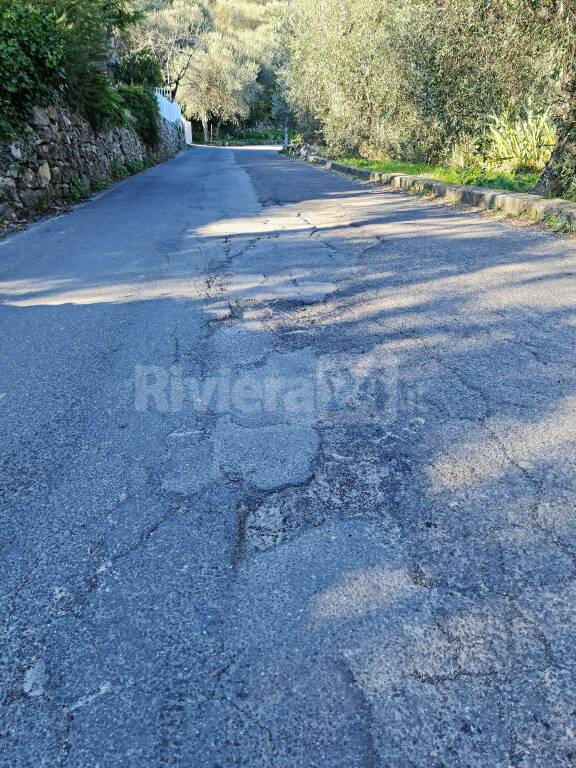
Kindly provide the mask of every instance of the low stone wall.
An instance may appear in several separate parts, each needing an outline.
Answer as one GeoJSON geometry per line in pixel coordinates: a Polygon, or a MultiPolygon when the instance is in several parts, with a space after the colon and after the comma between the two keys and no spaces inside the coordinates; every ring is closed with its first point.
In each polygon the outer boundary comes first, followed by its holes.
{"type": "Polygon", "coordinates": [[[56,107],[47,110],[35,109],[32,122],[26,135],[17,140],[0,142],[0,223],[24,219],[47,208],[77,197],[79,190],[86,189],[92,184],[117,178],[120,167],[135,162],[160,162],[173,156],[186,146],[183,129],[178,125],[161,119],[160,132],[161,139],[157,150],[151,153],[132,128],[116,128],[96,133],[84,119],[56,107]]]}
{"type": "Polygon", "coordinates": [[[520,216],[553,224],[555,228],[569,232],[576,232],[576,203],[560,199],[547,198],[534,194],[463,185],[448,184],[428,177],[396,173],[383,173],[364,168],[358,168],[327,159],[318,154],[316,148],[298,147],[290,153],[307,162],[363,180],[417,193],[426,193],[445,200],[450,203],[463,204],[483,209],[495,210],[510,216],[520,216]]]}

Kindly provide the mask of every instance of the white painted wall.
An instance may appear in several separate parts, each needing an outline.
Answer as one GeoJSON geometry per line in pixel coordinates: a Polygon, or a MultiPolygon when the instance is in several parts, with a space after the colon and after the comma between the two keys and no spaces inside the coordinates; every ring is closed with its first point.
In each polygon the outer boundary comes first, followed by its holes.
{"type": "Polygon", "coordinates": [[[182,117],[182,123],[184,128],[185,134],[186,144],[190,146],[193,142],[192,133],[192,127],[190,121],[186,120],[182,117]]]}
{"type": "Polygon", "coordinates": [[[177,102],[173,101],[168,98],[168,90],[161,88],[154,89],[160,113],[161,116],[168,121],[176,123],[182,121],[182,116],[180,107],[177,102]]]}
{"type": "Polygon", "coordinates": [[[155,93],[160,114],[163,118],[170,122],[177,123],[181,123],[183,127],[187,144],[192,145],[192,130],[191,123],[185,119],[177,102],[172,100],[169,96],[169,90],[165,88],[156,88],[155,93]]]}

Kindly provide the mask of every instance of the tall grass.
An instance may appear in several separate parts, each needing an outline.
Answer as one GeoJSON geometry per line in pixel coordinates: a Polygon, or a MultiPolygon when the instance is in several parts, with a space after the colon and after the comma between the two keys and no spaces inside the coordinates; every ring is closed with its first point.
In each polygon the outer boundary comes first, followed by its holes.
{"type": "Polygon", "coordinates": [[[476,167],[458,167],[420,163],[412,163],[390,160],[377,162],[356,158],[343,157],[338,159],[339,162],[356,167],[368,168],[383,173],[399,173],[411,175],[419,175],[437,179],[450,184],[468,185],[525,192],[532,191],[539,178],[539,173],[526,171],[519,172],[491,171],[476,167]]]}

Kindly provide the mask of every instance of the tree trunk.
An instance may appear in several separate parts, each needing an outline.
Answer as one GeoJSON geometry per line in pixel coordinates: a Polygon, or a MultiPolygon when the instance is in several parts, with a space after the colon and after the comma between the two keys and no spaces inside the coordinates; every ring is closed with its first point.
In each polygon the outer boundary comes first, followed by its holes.
{"type": "Polygon", "coordinates": [[[560,127],[558,140],[550,160],[542,175],[536,189],[537,192],[556,197],[576,197],[576,120],[566,123],[560,127]]]}
{"type": "MultiPolygon", "coordinates": [[[[543,173],[537,187],[537,191],[544,194],[561,197],[576,197],[576,69],[573,65],[567,69],[564,79],[563,96],[563,102],[558,112],[557,124],[558,128],[557,141],[550,160],[543,173]]],[[[576,45],[573,52],[576,56],[576,45]]]]}
{"type": "Polygon", "coordinates": [[[216,125],[216,129],[215,134],[216,139],[219,139],[221,125],[221,121],[218,121],[216,125]]]}
{"type": "Polygon", "coordinates": [[[208,144],[210,139],[209,134],[209,129],[208,118],[206,114],[203,114],[201,119],[203,130],[204,137],[204,141],[207,145],[208,144]]]}
{"type": "Polygon", "coordinates": [[[557,33],[559,38],[566,40],[565,66],[562,81],[562,102],[558,111],[557,120],[558,133],[557,141],[550,160],[544,171],[536,188],[539,193],[554,196],[576,198],[576,28],[576,0],[569,0],[568,3],[560,2],[557,8],[558,14],[558,22],[557,33]]]}

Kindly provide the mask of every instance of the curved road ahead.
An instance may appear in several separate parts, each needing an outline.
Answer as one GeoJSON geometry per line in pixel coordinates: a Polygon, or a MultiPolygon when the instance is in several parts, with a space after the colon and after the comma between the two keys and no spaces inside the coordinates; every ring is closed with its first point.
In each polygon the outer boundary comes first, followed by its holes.
{"type": "Polygon", "coordinates": [[[128,180],[84,205],[0,242],[0,767],[93,768],[180,766],[190,768],[549,768],[576,766],[576,248],[573,242],[348,180],[266,150],[198,148],[128,180]]]}

